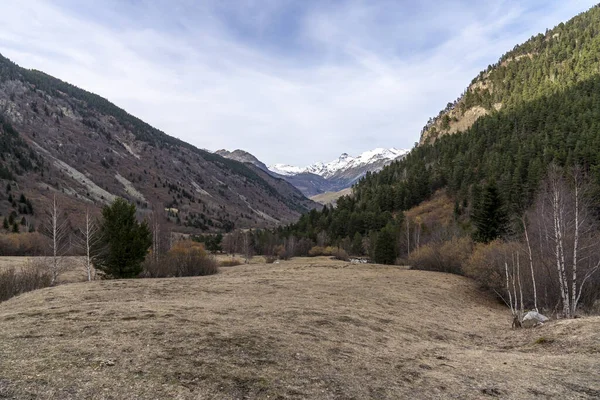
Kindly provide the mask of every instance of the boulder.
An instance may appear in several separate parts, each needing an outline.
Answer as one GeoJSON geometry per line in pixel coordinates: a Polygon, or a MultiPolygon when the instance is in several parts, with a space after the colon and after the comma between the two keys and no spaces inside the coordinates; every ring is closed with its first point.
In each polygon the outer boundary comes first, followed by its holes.
{"type": "Polygon", "coordinates": [[[529,328],[540,325],[548,321],[550,319],[549,318],[535,311],[530,311],[523,317],[522,322],[522,326],[525,328],[529,328]]]}

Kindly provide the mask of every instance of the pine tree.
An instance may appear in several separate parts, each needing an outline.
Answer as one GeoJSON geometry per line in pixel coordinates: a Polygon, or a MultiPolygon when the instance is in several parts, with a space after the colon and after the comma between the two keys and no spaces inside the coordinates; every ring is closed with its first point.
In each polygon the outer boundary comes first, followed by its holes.
{"type": "Polygon", "coordinates": [[[363,240],[362,237],[359,232],[356,232],[353,238],[351,245],[351,250],[353,255],[359,255],[357,256],[363,255],[364,252],[362,240],[363,240]]]}
{"type": "Polygon", "coordinates": [[[110,278],[135,278],[142,270],[141,264],[152,244],[152,234],[146,221],[139,223],[136,219],[136,206],[121,198],[117,198],[110,206],[105,206],[102,211],[102,219],[100,229],[100,239],[94,251],[99,254],[96,260],[96,268],[102,271],[110,278]]]}
{"type": "Polygon", "coordinates": [[[378,234],[374,252],[374,262],[381,264],[394,264],[397,254],[396,253],[396,243],[395,236],[391,227],[387,226],[378,234]]]}
{"type": "Polygon", "coordinates": [[[6,230],[8,230],[10,226],[7,218],[5,217],[4,216],[3,224],[3,228],[6,230]]]}
{"type": "Polygon", "coordinates": [[[19,233],[19,225],[16,223],[14,223],[12,227],[12,232],[15,233],[19,233]]]}
{"type": "Polygon", "coordinates": [[[495,181],[491,180],[485,187],[475,210],[473,218],[476,229],[474,236],[475,240],[486,243],[501,237],[506,233],[508,224],[508,216],[502,199],[495,181]]]}

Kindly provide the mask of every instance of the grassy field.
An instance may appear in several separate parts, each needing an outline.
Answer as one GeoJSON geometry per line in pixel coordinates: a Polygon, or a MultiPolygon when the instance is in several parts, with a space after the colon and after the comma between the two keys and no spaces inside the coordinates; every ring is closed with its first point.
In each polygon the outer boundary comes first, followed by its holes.
{"type": "Polygon", "coordinates": [[[194,278],[83,282],[39,290],[0,303],[0,398],[85,399],[430,399],[532,398],[579,399],[600,397],[600,317],[553,322],[532,330],[511,331],[509,311],[477,290],[470,280],[457,276],[372,265],[355,265],[323,258],[305,258],[273,264],[253,264],[221,269],[218,275],[194,278]]]}
{"type": "MultiPolygon", "coordinates": [[[[83,257],[69,256],[67,257],[62,257],[60,263],[61,267],[58,282],[62,284],[65,283],[82,282],[87,280],[87,273],[84,268],[83,263],[83,257]]],[[[33,265],[40,266],[44,264],[49,265],[51,258],[44,257],[0,256],[0,270],[12,268],[17,270],[21,268],[33,265]]]]}

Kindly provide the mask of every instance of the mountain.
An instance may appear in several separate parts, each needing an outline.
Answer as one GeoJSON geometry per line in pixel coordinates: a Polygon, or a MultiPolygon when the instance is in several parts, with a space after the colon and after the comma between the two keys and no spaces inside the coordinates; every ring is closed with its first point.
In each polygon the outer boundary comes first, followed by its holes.
{"type": "Polygon", "coordinates": [[[86,207],[97,209],[119,196],[136,203],[141,214],[159,210],[173,228],[182,232],[219,231],[240,227],[274,226],[292,221],[316,205],[286,182],[273,176],[261,169],[202,150],[164,133],[133,116],[103,98],[38,71],[23,69],[0,55],[0,180],[3,189],[0,194],[0,213],[24,224],[9,229],[21,230],[34,228],[40,224],[51,198],[55,195],[74,223],[86,207]]]}
{"type": "Polygon", "coordinates": [[[350,187],[368,172],[376,172],[393,161],[398,160],[408,154],[409,150],[377,148],[363,153],[356,157],[344,153],[337,159],[327,163],[320,162],[304,167],[299,167],[281,164],[270,165],[269,170],[283,177],[303,192],[306,196],[313,196],[327,192],[336,192],[350,187]]]}
{"type": "Polygon", "coordinates": [[[600,8],[597,6],[515,47],[477,76],[457,101],[451,103],[427,123],[422,133],[420,144],[404,158],[385,167],[380,172],[368,175],[353,187],[353,195],[339,198],[335,211],[312,212],[302,217],[298,223],[288,228],[291,233],[313,237],[324,230],[333,244],[344,238],[353,239],[372,235],[388,226],[389,230],[396,229],[404,212],[420,204],[442,189],[449,195],[450,214],[461,223],[460,228],[469,233],[471,211],[479,204],[480,194],[488,183],[495,183],[506,210],[516,220],[531,204],[550,163],[566,166],[580,165],[596,185],[596,192],[600,193],[600,40],[600,8]]]}
{"type": "Polygon", "coordinates": [[[253,155],[245,151],[237,149],[231,152],[224,149],[222,149],[215,152],[218,155],[230,159],[243,163],[251,164],[260,169],[266,172],[270,172],[267,166],[259,160],[253,155]]]}
{"type": "Polygon", "coordinates": [[[269,167],[270,170],[283,176],[295,175],[303,173],[312,173],[327,178],[332,178],[337,176],[346,175],[348,171],[356,171],[362,168],[372,172],[392,161],[407,154],[410,150],[400,150],[393,148],[388,149],[380,148],[362,153],[357,157],[350,156],[344,152],[339,158],[328,163],[318,162],[306,167],[299,167],[282,164],[276,164],[269,167]]]}
{"type": "Polygon", "coordinates": [[[599,5],[565,23],[561,23],[553,29],[537,35],[503,55],[496,64],[490,66],[475,77],[461,96],[456,100],[450,103],[425,125],[421,133],[420,144],[432,143],[440,137],[450,134],[465,132],[470,128],[482,117],[512,110],[524,104],[553,95],[598,75],[598,28],[596,24],[600,10],[599,5]]]}

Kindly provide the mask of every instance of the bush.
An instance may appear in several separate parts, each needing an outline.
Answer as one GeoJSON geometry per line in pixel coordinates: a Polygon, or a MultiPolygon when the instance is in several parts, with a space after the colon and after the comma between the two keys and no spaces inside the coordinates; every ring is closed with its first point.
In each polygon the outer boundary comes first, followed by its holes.
{"type": "Polygon", "coordinates": [[[49,248],[49,239],[34,231],[33,233],[9,234],[0,234],[0,255],[5,256],[39,256],[43,255],[46,249],[49,248]]]}
{"type": "Polygon", "coordinates": [[[285,247],[287,246],[279,245],[274,248],[275,253],[279,259],[284,260],[288,260],[294,255],[285,247]]]}
{"type": "Polygon", "coordinates": [[[308,253],[310,257],[314,257],[323,255],[325,250],[323,247],[319,246],[313,246],[309,251],[309,253],[308,253]]]}
{"type": "Polygon", "coordinates": [[[51,275],[48,269],[43,267],[35,262],[31,262],[27,265],[19,270],[12,268],[0,271],[0,301],[4,301],[20,294],[42,288],[49,287],[51,283],[51,275]]]}
{"type": "Polygon", "coordinates": [[[496,240],[486,244],[477,244],[472,254],[466,263],[464,269],[464,274],[476,280],[483,288],[498,291],[504,290],[506,285],[505,268],[505,261],[512,258],[512,254],[518,252],[518,244],[504,242],[500,240],[496,240]]]}
{"type": "Polygon", "coordinates": [[[230,259],[224,260],[220,262],[220,265],[224,267],[230,267],[237,266],[242,264],[244,263],[240,260],[236,258],[232,258],[230,259]]]}
{"type": "Polygon", "coordinates": [[[463,268],[471,254],[473,246],[471,239],[467,237],[461,238],[454,238],[449,241],[438,243],[432,243],[421,247],[410,254],[408,262],[414,269],[444,272],[458,274],[463,274],[463,268]]]}
{"type": "Polygon", "coordinates": [[[343,249],[339,247],[328,246],[326,247],[319,246],[315,246],[310,249],[308,254],[312,257],[321,256],[332,256],[337,259],[345,261],[348,261],[349,259],[347,252],[343,249]]]}
{"type": "Polygon", "coordinates": [[[336,248],[333,252],[332,254],[335,259],[345,261],[349,261],[349,257],[347,253],[344,249],[340,248],[336,248]]]}
{"type": "Polygon", "coordinates": [[[176,243],[168,253],[158,259],[146,260],[144,263],[144,269],[141,276],[150,278],[171,277],[200,276],[215,274],[218,272],[218,266],[216,260],[205,251],[203,244],[194,242],[189,240],[185,240],[176,243]]]}
{"type": "Polygon", "coordinates": [[[265,257],[264,255],[265,263],[270,264],[274,263],[276,259],[276,257],[271,255],[266,255],[265,257]]]}

